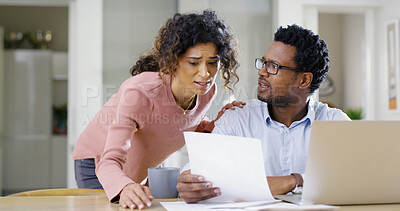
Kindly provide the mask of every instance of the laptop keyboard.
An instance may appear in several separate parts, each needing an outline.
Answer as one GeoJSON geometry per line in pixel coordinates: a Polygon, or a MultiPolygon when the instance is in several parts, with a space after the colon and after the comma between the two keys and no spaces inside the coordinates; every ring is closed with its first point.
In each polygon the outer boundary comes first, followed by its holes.
{"type": "Polygon", "coordinates": [[[301,203],[302,194],[288,194],[284,195],[274,195],[275,198],[283,201],[292,203],[299,204],[301,203]]]}

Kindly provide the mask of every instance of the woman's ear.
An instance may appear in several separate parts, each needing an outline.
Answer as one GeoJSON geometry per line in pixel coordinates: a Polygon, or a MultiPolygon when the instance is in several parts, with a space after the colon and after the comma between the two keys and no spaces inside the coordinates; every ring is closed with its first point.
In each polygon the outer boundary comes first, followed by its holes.
{"type": "Polygon", "coordinates": [[[300,77],[300,81],[299,88],[304,89],[306,89],[310,87],[311,85],[311,83],[313,79],[313,74],[310,72],[302,72],[300,77]]]}

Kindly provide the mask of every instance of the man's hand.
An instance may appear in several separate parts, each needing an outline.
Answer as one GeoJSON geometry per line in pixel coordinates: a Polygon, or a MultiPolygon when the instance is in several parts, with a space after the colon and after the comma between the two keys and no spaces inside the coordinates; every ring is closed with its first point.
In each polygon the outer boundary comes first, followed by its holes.
{"type": "Polygon", "coordinates": [[[152,206],[150,201],[154,199],[154,198],[151,193],[149,187],[140,185],[141,184],[134,183],[130,183],[124,187],[120,194],[120,198],[119,203],[122,208],[138,209],[142,209],[146,206],[148,207],[152,206]]]}
{"type": "Polygon", "coordinates": [[[187,203],[194,203],[211,198],[221,195],[220,190],[221,189],[217,188],[212,187],[212,183],[208,181],[204,181],[204,177],[199,175],[192,175],[189,170],[181,173],[178,177],[177,189],[181,198],[187,203]]]}
{"type": "Polygon", "coordinates": [[[268,184],[271,191],[272,195],[280,195],[285,194],[289,192],[295,188],[296,184],[296,180],[294,176],[290,175],[288,176],[279,176],[267,177],[268,184]]]}

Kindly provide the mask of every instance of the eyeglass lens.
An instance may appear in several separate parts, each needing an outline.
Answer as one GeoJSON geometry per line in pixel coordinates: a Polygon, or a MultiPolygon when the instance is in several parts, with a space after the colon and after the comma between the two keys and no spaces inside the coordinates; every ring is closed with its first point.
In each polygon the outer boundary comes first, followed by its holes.
{"type": "Polygon", "coordinates": [[[272,62],[268,62],[264,61],[263,60],[258,58],[259,59],[256,59],[255,63],[256,69],[261,70],[266,64],[267,66],[267,72],[271,74],[275,74],[277,73],[279,68],[278,65],[272,62]]]}

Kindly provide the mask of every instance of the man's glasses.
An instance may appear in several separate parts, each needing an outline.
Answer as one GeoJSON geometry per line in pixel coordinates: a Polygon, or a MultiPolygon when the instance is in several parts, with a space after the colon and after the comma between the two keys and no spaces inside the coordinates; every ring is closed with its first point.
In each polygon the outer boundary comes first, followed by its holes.
{"type": "Polygon", "coordinates": [[[279,65],[278,63],[271,61],[264,61],[264,60],[260,58],[256,58],[255,61],[255,66],[257,70],[261,70],[262,68],[266,67],[266,71],[270,74],[274,75],[278,74],[279,69],[286,69],[288,70],[299,71],[295,68],[279,65]]]}

